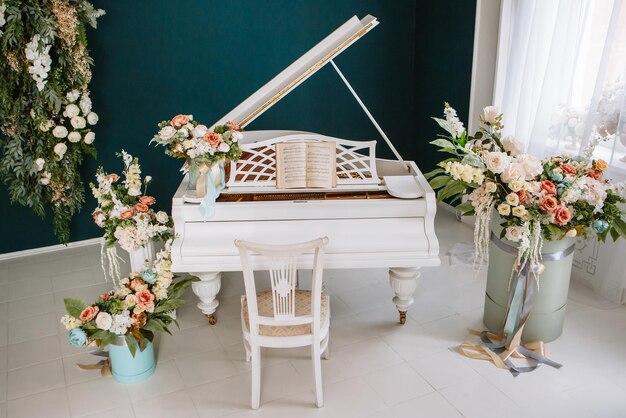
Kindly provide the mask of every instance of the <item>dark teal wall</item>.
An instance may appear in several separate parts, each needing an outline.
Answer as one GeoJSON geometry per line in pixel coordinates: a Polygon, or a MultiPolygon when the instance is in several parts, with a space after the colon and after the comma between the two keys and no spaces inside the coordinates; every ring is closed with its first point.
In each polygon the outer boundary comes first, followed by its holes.
{"type": "MultiPolygon", "coordinates": [[[[426,144],[436,131],[428,116],[440,113],[443,100],[454,102],[464,117],[468,104],[475,2],[459,0],[455,3],[400,0],[350,0],[194,1],[150,0],[112,1],[94,0],[95,4],[107,11],[96,30],[90,30],[88,35],[95,64],[91,86],[94,109],[100,116],[97,133],[98,162],[88,159],[83,171],[84,181],[90,181],[97,166],[102,165],[108,171],[120,171],[120,161],[113,155],[122,148],[140,157],[144,174],[151,174],[155,180],[150,192],[156,196],[162,208],[169,210],[170,200],[180,180],[180,161],[165,156],[161,149],[147,146],[157,123],[177,113],[192,113],[196,119],[211,124],[243,100],[351,16],[373,14],[382,23],[335,60],[403,156],[426,168],[433,164],[435,156],[426,144]]],[[[298,129],[355,139],[378,139],[378,155],[391,156],[384,143],[330,66],[322,70],[254,122],[248,129],[298,129]]],[[[3,220],[0,253],[56,244],[49,219],[41,220],[19,206],[9,206],[6,190],[0,187],[0,211],[3,220]]],[[[88,191],[86,204],[72,225],[72,240],[81,240],[101,235],[89,216],[95,204],[88,191]]]]}

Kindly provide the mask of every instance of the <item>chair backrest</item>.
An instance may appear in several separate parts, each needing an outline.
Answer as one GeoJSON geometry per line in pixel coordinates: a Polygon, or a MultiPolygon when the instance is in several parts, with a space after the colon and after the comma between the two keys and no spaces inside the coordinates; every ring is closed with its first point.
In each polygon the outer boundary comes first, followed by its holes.
{"type": "Polygon", "coordinates": [[[239,240],[234,241],[240,253],[245,284],[250,332],[254,336],[258,335],[258,325],[282,326],[311,323],[314,335],[319,331],[321,315],[321,298],[324,250],[329,241],[327,236],[311,241],[289,245],[268,245],[239,240]],[[297,269],[308,267],[303,264],[303,260],[307,258],[306,254],[313,252],[312,279],[311,290],[312,294],[311,303],[311,315],[296,315],[296,295],[297,269]],[[255,253],[255,264],[261,269],[269,270],[273,307],[273,317],[259,316],[257,301],[257,292],[251,257],[255,253]]]}

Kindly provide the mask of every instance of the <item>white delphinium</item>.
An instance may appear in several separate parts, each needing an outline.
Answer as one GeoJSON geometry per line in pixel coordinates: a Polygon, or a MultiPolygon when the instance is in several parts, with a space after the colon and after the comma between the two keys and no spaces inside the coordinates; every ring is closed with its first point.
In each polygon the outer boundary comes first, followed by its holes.
{"type": "Polygon", "coordinates": [[[117,335],[124,335],[128,329],[133,325],[133,321],[130,315],[129,311],[124,311],[120,314],[114,314],[112,317],[112,323],[109,329],[109,331],[117,335]]]}
{"type": "Polygon", "coordinates": [[[128,194],[132,196],[137,196],[141,195],[141,177],[140,179],[141,170],[138,163],[134,162],[129,164],[127,169],[125,173],[126,178],[124,182],[128,190],[128,194]]]}
{"type": "Polygon", "coordinates": [[[45,45],[40,50],[39,45],[41,38],[39,34],[36,34],[26,46],[25,51],[26,59],[32,63],[28,68],[28,72],[36,83],[37,89],[42,92],[47,82],[47,77],[50,70],[50,66],[52,62],[49,53],[51,45],[45,45]]]}
{"type": "MultiPolygon", "coordinates": [[[[448,124],[450,129],[450,133],[456,138],[461,136],[465,130],[463,123],[458,118],[456,110],[453,108],[446,102],[444,106],[444,113],[445,119],[448,124]]],[[[240,135],[235,135],[238,141],[240,135]]]]}
{"type": "Polygon", "coordinates": [[[70,315],[64,315],[60,320],[63,325],[65,329],[69,331],[75,328],[77,328],[83,325],[83,323],[81,320],[70,315]]]}
{"type": "Polygon", "coordinates": [[[453,179],[463,181],[469,183],[482,184],[484,180],[484,175],[482,170],[476,167],[471,166],[457,161],[449,161],[445,163],[440,165],[446,173],[451,175],[453,179]]]}

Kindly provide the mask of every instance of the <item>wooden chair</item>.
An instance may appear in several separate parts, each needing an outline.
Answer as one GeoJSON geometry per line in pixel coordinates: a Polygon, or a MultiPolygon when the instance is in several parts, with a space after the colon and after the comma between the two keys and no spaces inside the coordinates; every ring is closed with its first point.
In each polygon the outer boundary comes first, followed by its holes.
{"type": "Polygon", "coordinates": [[[290,245],[266,245],[238,240],[234,241],[240,253],[245,284],[246,295],[242,296],[242,308],[241,312],[242,328],[247,361],[252,361],[252,386],[251,407],[257,410],[260,404],[261,362],[261,347],[277,348],[311,346],[316,402],[317,407],[323,407],[323,400],[320,357],[328,358],[330,312],[328,295],[322,291],[323,254],[329,238],[324,237],[312,241],[290,245]],[[309,258],[304,254],[313,252],[313,265],[311,290],[302,290],[297,288],[297,270],[309,258]],[[253,268],[257,270],[269,270],[270,276],[271,290],[257,292],[253,268]]]}

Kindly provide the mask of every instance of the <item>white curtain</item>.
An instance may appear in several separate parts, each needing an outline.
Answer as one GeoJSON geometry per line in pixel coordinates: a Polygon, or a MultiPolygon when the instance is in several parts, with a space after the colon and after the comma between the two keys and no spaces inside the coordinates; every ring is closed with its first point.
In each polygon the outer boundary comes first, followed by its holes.
{"type": "MultiPolygon", "coordinates": [[[[601,136],[610,138],[597,148],[595,156],[606,160],[610,165],[608,176],[615,181],[626,181],[626,99],[624,84],[626,80],[626,7],[621,0],[502,0],[494,99],[494,103],[504,114],[504,135],[512,135],[526,143],[527,151],[540,157],[557,153],[580,154],[592,137],[601,136]]],[[[592,239],[579,242],[574,267],[574,274],[588,282],[600,294],[618,303],[623,303],[626,285],[626,244],[622,242],[602,245],[592,239]]]]}

